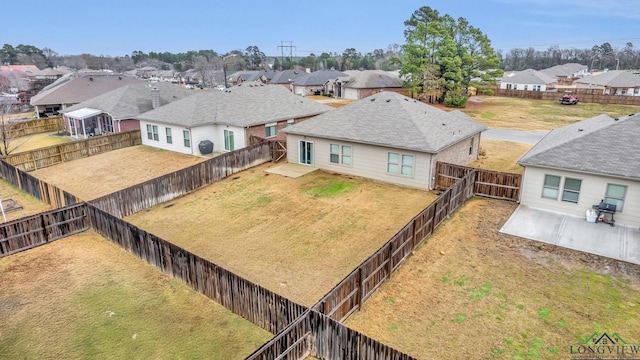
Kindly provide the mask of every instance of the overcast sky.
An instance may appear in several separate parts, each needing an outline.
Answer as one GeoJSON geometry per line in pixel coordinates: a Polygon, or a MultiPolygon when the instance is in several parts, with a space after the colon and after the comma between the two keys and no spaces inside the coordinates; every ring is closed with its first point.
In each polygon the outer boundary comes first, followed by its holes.
{"type": "Polygon", "coordinates": [[[0,26],[0,44],[27,44],[42,48],[47,47],[63,55],[82,54],[117,56],[131,55],[133,50],[177,53],[191,50],[212,49],[222,54],[255,45],[267,55],[278,55],[291,44],[294,55],[306,56],[310,53],[340,52],[352,47],[363,54],[395,43],[404,44],[404,23],[414,11],[425,5],[455,18],[462,17],[489,37],[495,50],[502,49],[505,54],[512,48],[529,48],[544,49],[556,45],[562,48],[588,48],[608,42],[615,48],[623,48],[628,41],[640,48],[640,0],[422,0],[375,0],[318,0],[314,1],[254,0],[194,0],[188,1],[60,0],[54,1],[32,0],[3,2],[0,26]]]}

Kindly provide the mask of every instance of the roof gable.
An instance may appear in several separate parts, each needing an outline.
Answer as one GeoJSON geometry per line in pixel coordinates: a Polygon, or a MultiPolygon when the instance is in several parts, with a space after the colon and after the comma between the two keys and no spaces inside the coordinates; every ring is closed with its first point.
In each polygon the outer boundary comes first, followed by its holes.
{"type": "Polygon", "coordinates": [[[297,124],[283,130],[287,133],[378,145],[431,153],[435,153],[447,147],[487,129],[484,125],[478,123],[470,117],[459,111],[447,112],[421,102],[393,92],[381,92],[374,95],[297,124]]]}
{"type": "Polygon", "coordinates": [[[396,74],[380,70],[366,70],[357,73],[345,78],[344,82],[346,83],[345,87],[348,88],[364,89],[373,88],[391,88],[402,87],[402,81],[396,74]]]}
{"type": "Polygon", "coordinates": [[[329,79],[334,79],[340,77],[347,76],[347,74],[334,70],[320,70],[313,72],[297,78],[293,81],[293,85],[304,86],[321,86],[325,84],[329,79]]]}

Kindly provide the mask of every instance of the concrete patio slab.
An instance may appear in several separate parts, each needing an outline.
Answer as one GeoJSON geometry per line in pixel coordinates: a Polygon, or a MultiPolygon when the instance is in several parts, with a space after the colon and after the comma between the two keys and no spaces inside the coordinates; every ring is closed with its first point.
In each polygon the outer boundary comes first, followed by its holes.
{"type": "Polygon", "coordinates": [[[616,223],[613,227],[607,224],[587,222],[585,218],[539,209],[535,209],[520,205],[514,212],[500,230],[500,232],[576,250],[640,265],[640,232],[638,228],[616,223]]]}
{"type": "Polygon", "coordinates": [[[310,166],[299,164],[289,163],[267,169],[265,172],[284,176],[293,178],[297,178],[317,170],[317,168],[310,166]]]}

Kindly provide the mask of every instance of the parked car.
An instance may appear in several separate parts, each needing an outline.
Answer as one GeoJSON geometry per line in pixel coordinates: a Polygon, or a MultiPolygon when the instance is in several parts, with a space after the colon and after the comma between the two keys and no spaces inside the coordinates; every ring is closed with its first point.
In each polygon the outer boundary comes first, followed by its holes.
{"type": "Polygon", "coordinates": [[[566,94],[560,99],[560,103],[564,105],[574,105],[578,103],[578,98],[577,94],[566,94]]]}

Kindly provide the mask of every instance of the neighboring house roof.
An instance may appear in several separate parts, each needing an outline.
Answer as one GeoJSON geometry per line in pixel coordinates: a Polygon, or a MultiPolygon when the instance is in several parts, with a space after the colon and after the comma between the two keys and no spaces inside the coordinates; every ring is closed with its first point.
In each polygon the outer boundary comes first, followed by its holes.
{"type": "Polygon", "coordinates": [[[520,84],[527,84],[546,85],[555,83],[558,81],[554,78],[542,72],[535,70],[531,69],[527,69],[516,73],[512,76],[507,79],[503,79],[503,82],[513,83],[520,84]]]}
{"type": "Polygon", "coordinates": [[[125,85],[138,82],[143,82],[145,81],[121,75],[93,75],[89,76],[64,80],[53,86],[45,88],[39,93],[31,98],[31,105],[62,104],[62,103],[73,104],[79,103],[110,91],[125,85]]]}
{"type": "Polygon", "coordinates": [[[235,79],[242,78],[243,81],[254,81],[258,80],[260,76],[264,74],[264,71],[256,70],[254,71],[239,71],[229,76],[231,76],[235,79]]]}
{"type": "Polygon", "coordinates": [[[436,153],[460,141],[487,129],[484,125],[478,123],[470,117],[458,110],[448,112],[424,103],[393,92],[381,92],[371,96],[284,129],[286,133],[362,143],[430,153],[436,153]]]}
{"type": "Polygon", "coordinates": [[[2,65],[1,67],[0,65],[0,70],[4,70],[9,71],[18,70],[24,72],[31,72],[31,73],[40,71],[38,67],[34,65],[2,65]]]}
{"type": "Polygon", "coordinates": [[[271,77],[269,83],[272,84],[287,84],[292,83],[295,79],[304,76],[308,74],[302,70],[292,69],[290,70],[276,71],[271,77]]]}
{"type": "Polygon", "coordinates": [[[524,155],[516,162],[523,166],[535,166],[622,177],[640,179],[640,140],[640,115],[631,115],[614,119],[606,115],[601,115],[551,131],[524,155]]]}
{"type": "Polygon", "coordinates": [[[396,74],[380,70],[365,70],[347,77],[337,78],[345,84],[344,87],[349,88],[366,89],[373,88],[393,88],[402,87],[402,81],[396,74]]]}
{"type": "Polygon", "coordinates": [[[140,120],[170,124],[177,124],[189,128],[212,124],[220,124],[244,127],[269,123],[287,119],[292,119],[317,115],[332,110],[330,107],[294,94],[280,85],[267,85],[260,83],[245,83],[231,87],[224,91],[198,91],[193,95],[135,117],[140,120]]]}
{"type": "Polygon", "coordinates": [[[44,76],[61,76],[67,73],[51,68],[47,68],[45,69],[40,71],[39,74],[39,75],[44,76]]]}
{"type": "Polygon", "coordinates": [[[586,72],[588,68],[586,65],[582,65],[578,63],[565,63],[567,64],[558,65],[545,69],[539,71],[551,77],[557,78],[558,77],[564,77],[571,78],[582,72],[586,72]]]}
{"type": "Polygon", "coordinates": [[[640,75],[634,74],[630,72],[622,70],[609,70],[609,71],[594,75],[585,76],[581,79],[575,81],[579,83],[592,85],[610,87],[636,87],[640,86],[640,75]]]}
{"type": "Polygon", "coordinates": [[[66,114],[80,109],[89,108],[98,109],[109,114],[116,120],[129,119],[153,109],[151,90],[154,88],[159,89],[160,103],[160,107],[194,94],[194,92],[170,83],[155,83],[150,85],[145,82],[137,82],[122,86],[118,88],[60,111],[66,114]]]}
{"type": "Polygon", "coordinates": [[[316,71],[297,78],[293,81],[293,85],[304,86],[323,86],[328,80],[346,76],[348,75],[344,73],[334,70],[325,70],[316,71]]]}

